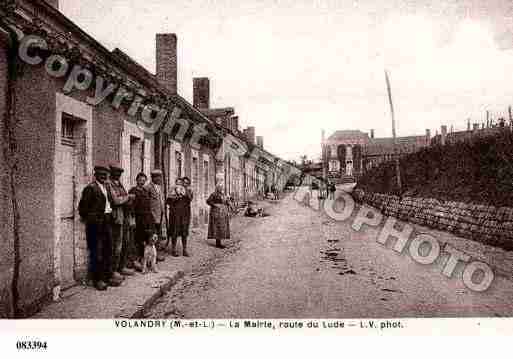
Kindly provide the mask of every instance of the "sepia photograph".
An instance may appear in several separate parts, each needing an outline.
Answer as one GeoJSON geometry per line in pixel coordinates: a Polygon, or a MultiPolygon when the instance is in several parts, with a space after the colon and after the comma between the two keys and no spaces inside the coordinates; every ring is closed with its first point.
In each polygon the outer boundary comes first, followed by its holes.
{"type": "MultiPolygon", "coordinates": [[[[428,333],[438,325],[451,333],[461,327],[478,334],[486,330],[512,334],[513,322],[496,320],[513,317],[513,3],[509,0],[146,0],[0,0],[0,327],[2,332],[31,325],[44,332],[47,325],[70,325],[101,326],[114,332],[205,329],[218,331],[315,330],[343,335],[351,330],[360,335],[387,333],[407,335],[419,328],[428,333]]],[[[44,337],[22,339],[20,329],[14,346],[19,350],[47,350],[44,337]]]]}

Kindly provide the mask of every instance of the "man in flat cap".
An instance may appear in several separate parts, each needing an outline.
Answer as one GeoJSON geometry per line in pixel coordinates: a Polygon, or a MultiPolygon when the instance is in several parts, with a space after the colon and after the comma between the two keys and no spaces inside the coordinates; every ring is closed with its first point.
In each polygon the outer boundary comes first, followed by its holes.
{"type": "MultiPolygon", "coordinates": [[[[151,180],[147,187],[149,194],[151,211],[153,223],[154,230],[153,232],[158,235],[160,240],[164,234],[163,231],[163,224],[165,213],[165,201],[164,194],[162,186],[163,180],[163,175],[161,170],[156,169],[151,172],[151,180]]],[[[165,258],[163,254],[159,252],[157,256],[157,261],[163,261],[165,258]]]]}
{"type": "Polygon", "coordinates": [[[121,175],[124,171],[121,167],[110,166],[110,180],[107,187],[110,200],[112,204],[112,217],[113,252],[111,272],[112,279],[118,281],[122,281],[125,276],[131,276],[136,273],[127,267],[128,263],[128,254],[130,235],[129,210],[129,206],[135,197],[135,195],[128,194],[120,180],[121,175]]]}
{"type": "Polygon", "coordinates": [[[108,285],[118,286],[122,283],[112,280],[110,271],[112,258],[112,208],[106,186],[110,169],[98,165],[94,169],[95,180],[84,188],[79,204],[79,213],[86,226],[86,238],[89,251],[89,279],[93,281],[95,287],[99,290],[106,290],[108,285]]]}

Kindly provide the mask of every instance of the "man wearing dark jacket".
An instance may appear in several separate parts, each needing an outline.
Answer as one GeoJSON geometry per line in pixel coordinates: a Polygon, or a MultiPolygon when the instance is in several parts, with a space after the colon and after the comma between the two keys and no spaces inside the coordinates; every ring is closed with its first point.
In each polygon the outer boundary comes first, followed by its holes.
{"type": "Polygon", "coordinates": [[[89,251],[89,279],[93,280],[95,287],[99,290],[106,290],[108,285],[115,286],[119,286],[121,282],[111,278],[111,266],[113,246],[112,239],[112,209],[106,186],[106,182],[110,171],[106,168],[98,165],[94,170],[95,181],[86,186],[83,191],[79,204],[79,213],[86,226],[86,238],[89,251]]]}

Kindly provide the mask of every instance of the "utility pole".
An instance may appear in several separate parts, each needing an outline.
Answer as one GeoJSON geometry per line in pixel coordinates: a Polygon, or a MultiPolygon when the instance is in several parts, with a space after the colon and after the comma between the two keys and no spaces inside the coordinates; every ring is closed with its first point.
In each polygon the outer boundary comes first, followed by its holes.
{"type": "Polygon", "coordinates": [[[391,89],[389,77],[387,72],[385,69],[385,77],[387,88],[389,102],[390,106],[392,122],[392,129],[395,160],[396,177],[397,183],[397,188],[400,194],[402,186],[401,183],[401,178],[399,162],[399,155],[397,143],[396,132],[395,120],[394,109],[392,99],[391,89]]]}
{"type": "MultiPolygon", "coordinates": [[[[328,183],[327,182],[327,149],[325,143],[325,131],[323,128],[321,136],[322,137],[321,142],[322,140],[322,158],[323,174],[324,184],[328,183]]],[[[321,190],[322,188],[322,183],[321,185],[321,190]]]]}

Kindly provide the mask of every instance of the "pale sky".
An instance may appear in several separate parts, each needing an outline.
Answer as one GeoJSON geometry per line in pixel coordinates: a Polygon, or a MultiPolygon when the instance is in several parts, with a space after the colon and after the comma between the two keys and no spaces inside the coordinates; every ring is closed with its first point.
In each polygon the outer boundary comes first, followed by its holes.
{"type": "Polygon", "coordinates": [[[336,130],[358,129],[367,132],[374,127],[377,137],[391,136],[390,117],[384,78],[384,68],[390,72],[398,135],[424,134],[427,127],[434,133],[443,124],[464,130],[468,117],[474,122],[483,122],[486,109],[495,117],[506,115],[508,105],[513,103],[513,3],[509,0],[435,0],[431,1],[391,0],[330,1],[326,0],[203,0],[199,1],[161,0],[61,0],[61,11],[109,49],[119,47],[152,72],[155,72],[155,34],[161,32],[177,33],[178,39],[178,92],[192,103],[192,77],[209,77],[211,84],[211,107],[234,106],[242,126],[255,125],[257,134],[264,136],[264,148],[285,159],[297,159],[305,153],[311,158],[319,157],[322,128],[329,135],[336,130]]]}

